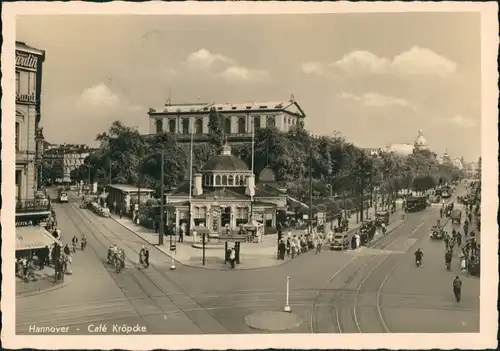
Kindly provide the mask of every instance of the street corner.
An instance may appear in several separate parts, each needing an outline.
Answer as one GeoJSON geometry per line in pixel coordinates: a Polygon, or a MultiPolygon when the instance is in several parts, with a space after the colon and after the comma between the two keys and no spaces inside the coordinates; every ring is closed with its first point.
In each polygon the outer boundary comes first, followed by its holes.
{"type": "Polygon", "coordinates": [[[63,281],[55,283],[54,278],[46,275],[36,281],[28,282],[18,279],[16,279],[16,298],[24,298],[32,296],[46,294],[51,292],[65,287],[71,283],[73,279],[71,275],[66,275],[63,281]]]}
{"type": "Polygon", "coordinates": [[[276,332],[294,329],[300,326],[303,322],[302,318],[298,315],[294,313],[290,312],[280,311],[258,311],[245,316],[245,322],[250,328],[263,331],[276,332]]]}
{"type": "Polygon", "coordinates": [[[252,257],[242,256],[240,263],[235,263],[234,268],[231,268],[230,262],[225,262],[223,257],[215,256],[205,257],[205,261],[203,264],[203,259],[198,256],[193,256],[187,259],[180,260],[179,263],[185,266],[196,268],[211,270],[234,271],[264,269],[279,266],[291,261],[292,259],[285,258],[285,260],[279,260],[274,257],[252,257]]]}

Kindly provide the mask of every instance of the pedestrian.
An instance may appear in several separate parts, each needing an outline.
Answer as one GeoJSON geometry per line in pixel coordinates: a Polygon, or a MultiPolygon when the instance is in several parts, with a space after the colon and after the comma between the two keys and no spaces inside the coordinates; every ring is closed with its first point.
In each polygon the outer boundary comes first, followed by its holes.
{"type": "Polygon", "coordinates": [[[185,225],[182,225],[179,231],[179,235],[178,242],[183,242],[183,238],[185,233],[186,227],[185,225]]]}
{"type": "Polygon", "coordinates": [[[361,243],[361,238],[358,232],[356,232],[354,236],[355,238],[356,244],[356,248],[359,248],[361,243]]]}
{"type": "Polygon", "coordinates": [[[278,247],[279,254],[279,258],[280,260],[284,260],[285,259],[286,245],[284,241],[285,240],[281,240],[279,244],[279,249],[278,247]]]}
{"type": "Polygon", "coordinates": [[[353,235],[351,239],[351,249],[354,250],[356,249],[356,239],[354,235],[353,235]]]}
{"type": "Polygon", "coordinates": [[[461,269],[462,273],[467,273],[467,264],[465,255],[462,253],[460,257],[460,259],[461,269]]]}
{"type": "Polygon", "coordinates": [[[112,205],[113,205],[113,213],[116,214],[117,212],[116,213],[117,209],[117,203],[115,200],[112,205]]]}
{"type": "Polygon", "coordinates": [[[230,265],[231,265],[231,269],[234,269],[235,267],[235,258],[236,260],[235,253],[235,248],[233,247],[234,248],[230,249],[229,257],[230,265]]]}
{"type": "Polygon", "coordinates": [[[121,208],[119,211],[119,218],[122,219],[123,215],[123,211],[121,208]]]}
{"type": "Polygon", "coordinates": [[[459,277],[457,275],[453,282],[453,288],[454,294],[457,302],[458,304],[461,300],[461,294],[462,282],[459,277]]]}
{"type": "Polygon", "coordinates": [[[440,218],[444,217],[443,216],[443,208],[441,208],[440,211],[440,218]]]}
{"type": "Polygon", "coordinates": [[[68,245],[69,244],[66,244],[63,251],[65,253],[63,254],[70,255],[70,249],[68,245]]]}
{"type": "Polygon", "coordinates": [[[149,267],[149,250],[143,245],[142,245],[140,253],[140,263],[144,265],[145,269],[149,267]]]}
{"type": "Polygon", "coordinates": [[[477,256],[476,250],[477,248],[477,243],[474,237],[471,241],[470,247],[471,249],[471,256],[474,255],[472,256],[477,256]]]}

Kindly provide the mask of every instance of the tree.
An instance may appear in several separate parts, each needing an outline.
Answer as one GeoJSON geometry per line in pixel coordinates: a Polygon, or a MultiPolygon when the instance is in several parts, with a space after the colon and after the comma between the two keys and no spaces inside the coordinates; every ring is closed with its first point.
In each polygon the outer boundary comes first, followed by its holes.
{"type": "Polygon", "coordinates": [[[222,116],[213,106],[209,112],[209,119],[208,126],[210,139],[210,143],[217,148],[219,148],[223,145],[224,141],[224,129],[222,116]]]}

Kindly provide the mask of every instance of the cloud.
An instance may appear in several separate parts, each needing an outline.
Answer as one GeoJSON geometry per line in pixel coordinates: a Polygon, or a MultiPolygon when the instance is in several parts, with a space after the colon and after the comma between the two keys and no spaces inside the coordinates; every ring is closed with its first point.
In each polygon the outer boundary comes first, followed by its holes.
{"type": "Polygon", "coordinates": [[[264,81],[269,79],[269,74],[266,70],[250,69],[245,67],[239,66],[231,66],[226,69],[222,72],[220,74],[221,77],[228,81],[264,81]]]}
{"type": "Polygon", "coordinates": [[[449,59],[436,53],[429,49],[415,46],[410,49],[397,55],[391,59],[380,57],[368,51],[354,51],[344,55],[341,59],[328,64],[324,64],[316,62],[307,62],[302,65],[302,71],[307,74],[326,75],[334,76],[340,74],[372,74],[379,75],[383,74],[406,75],[435,75],[444,77],[449,76],[455,73],[457,69],[457,64],[449,59]]]}
{"type": "Polygon", "coordinates": [[[223,55],[217,54],[213,54],[206,49],[201,49],[188,55],[186,60],[186,64],[190,69],[197,70],[209,70],[220,64],[223,65],[231,65],[235,62],[230,58],[223,55]]]}
{"type": "Polygon", "coordinates": [[[466,118],[458,114],[452,117],[446,118],[437,118],[436,121],[439,124],[459,127],[462,128],[472,128],[477,126],[477,124],[476,120],[470,118],[466,118]]]}
{"type": "Polygon", "coordinates": [[[270,78],[270,74],[265,70],[246,67],[240,64],[234,59],[224,55],[212,53],[206,49],[201,49],[188,55],[185,61],[185,64],[189,70],[197,72],[205,72],[215,77],[219,77],[229,82],[241,82],[245,81],[260,82],[268,80],[270,78]]]}
{"type": "Polygon", "coordinates": [[[364,106],[371,107],[387,107],[394,106],[407,107],[415,110],[415,106],[408,101],[404,99],[388,96],[377,93],[369,92],[371,93],[366,93],[360,96],[344,92],[340,94],[339,93],[338,97],[345,100],[349,100],[356,101],[360,103],[364,106]]]}
{"type": "Polygon", "coordinates": [[[80,95],[78,101],[81,105],[89,107],[106,108],[113,107],[117,106],[120,102],[120,98],[110,90],[106,84],[101,83],[90,88],[85,89],[80,95]]]}

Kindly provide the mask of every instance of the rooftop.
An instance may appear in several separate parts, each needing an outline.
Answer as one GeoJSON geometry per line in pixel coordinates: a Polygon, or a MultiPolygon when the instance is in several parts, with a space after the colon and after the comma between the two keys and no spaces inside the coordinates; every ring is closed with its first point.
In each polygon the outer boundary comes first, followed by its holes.
{"type": "MultiPolygon", "coordinates": [[[[137,186],[130,185],[126,184],[109,184],[108,183],[107,188],[111,188],[119,190],[125,192],[133,192],[137,193],[139,189],[137,186]]],[[[144,192],[155,192],[155,190],[146,188],[140,188],[141,193],[144,192]]]]}
{"type": "Polygon", "coordinates": [[[28,45],[24,42],[18,41],[16,41],[16,50],[25,51],[26,51],[43,56],[45,53],[45,51],[28,45]]]}
{"type": "Polygon", "coordinates": [[[200,103],[178,104],[167,104],[163,107],[158,109],[149,109],[149,114],[160,113],[185,113],[208,112],[211,108],[215,108],[218,111],[223,112],[257,111],[272,111],[281,110],[299,114],[305,117],[305,114],[296,101],[291,100],[289,101],[277,101],[257,102],[235,103],[200,103]]]}

